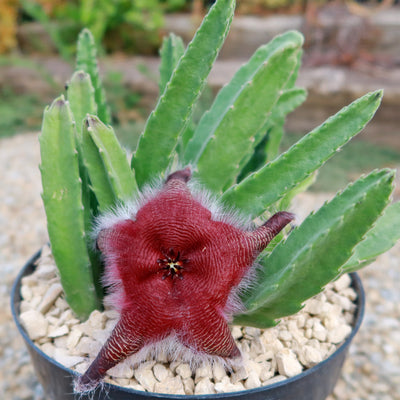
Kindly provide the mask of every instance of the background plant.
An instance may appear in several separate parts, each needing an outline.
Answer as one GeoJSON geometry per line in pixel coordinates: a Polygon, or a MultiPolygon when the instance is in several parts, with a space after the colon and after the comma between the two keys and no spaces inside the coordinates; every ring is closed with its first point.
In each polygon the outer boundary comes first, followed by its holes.
{"type": "MultiPolygon", "coordinates": [[[[89,31],[84,29],[78,40],[77,69],[69,82],[66,95],[58,98],[45,110],[41,139],[43,198],[47,215],[50,240],[68,302],[79,317],[84,318],[95,308],[101,306],[102,288],[97,284],[101,271],[101,265],[88,239],[93,217],[120,202],[130,201],[155,176],[163,176],[177,165],[190,164],[197,179],[227,206],[238,210],[256,220],[263,220],[275,211],[287,208],[292,198],[312,182],[317,170],[369,122],[381,102],[382,91],[367,94],[341,110],[292,146],[284,154],[279,154],[285,116],[305,100],[305,90],[295,86],[302,53],[303,38],[299,33],[291,31],[279,36],[259,49],[218,94],[209,110],[196,123],[192,116],[210,70],[227,33],[233,16],[234,0],[217,0],[186,50],[180,39],[173,35],[165,39],[161,54],[160,96],[156,107],[149,117],[130,162],[109,125],[110,118],[95,59],[95,43],[89,31]]],[[[276,319],[299,310],[303,301],[321,291],[324,285],[344,273],[355,270],[369,263],[393,245],[400,235],[397,228],[400,217],[399,202],[389,206],[394,174],[390,169],[375,170],[350,185],[310,216],[285,239],[283,234],[271,243],[260,257],[261,268],[256,284],[241,297],[248,311],[235,317],[235,323],[264,327],[273,325],[276,319]]]]}
{"type": "Polygon", "coordinates": [[[135,1],[125,0],[110,1],[106,0],[78,0],[70,1],[60,0],[56,2],[50,2],[46,0],[21,0],[21,5],[25,13],[42,24],[50,36],[57,49],[64,58],[69,58],[75,53],[75,38],[80,30],[86,27],[92,32],[98,48],[125,50],[129,52],[154,52],[160,44],[160,30],[163,25],[163,13],[174,11],[185,6],[187,0],[139,0],[135,1]]]}

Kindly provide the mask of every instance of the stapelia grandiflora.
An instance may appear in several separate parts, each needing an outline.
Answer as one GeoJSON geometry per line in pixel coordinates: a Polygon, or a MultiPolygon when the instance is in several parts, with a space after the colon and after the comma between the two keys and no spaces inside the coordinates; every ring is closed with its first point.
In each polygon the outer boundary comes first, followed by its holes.
{"type": "Polygon", "coordinates": [[[237,358],[240,354],[227,323],[240,305],[238,290],[244,278],[248,277],[255,259],[274,237],[295,217],[289,212],[278,212],[259,228],[251,231],[242,229],[221,214],[213,214],[197,196],[193,194],[187,183],[191,176],[190,168],[170,174],[163,187],[143,203],[136,213],[128,218],[116,219],[98,228],[97,245],[104,256],[107,282],[113,285],[114,291],[109,302],[120,310],[120,319],[98,355],[84,375],[79,378],[76,385],[78,391],[90,390],[96,387],[108,370],[127,357],[168,339],[196,356],[210,356],[226,360],[237,358]]]}

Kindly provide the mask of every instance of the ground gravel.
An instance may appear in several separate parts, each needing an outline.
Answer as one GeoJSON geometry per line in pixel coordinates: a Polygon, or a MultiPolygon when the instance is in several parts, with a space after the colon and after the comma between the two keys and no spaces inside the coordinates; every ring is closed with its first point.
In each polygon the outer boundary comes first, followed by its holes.
{"type": "MultiPolygon", "coordinates": [[[[11,318],[9,299],[12,283],[23,264],[47,239],[45,219],[40,197],[39,152],[37,138],[37,134],[26,134],[0,140],[0,169],[1,173],[0,204],[0,269],[1,273],[0,288],[0,398],[7,400],[46,400],[34,374],[27,352],[11,318]]],[[[399,388],[400,384],[400,245],[396,247],[360,272],[366,290],[367,304],[364,322],[350,349],[350,355],[343,368],[342,376],[329,400],[400,400],[399,388]]],[[[330,194],[304,194],[296,201],[295,208],[302,218],[308,211],[318,207],[330,194]]]]}

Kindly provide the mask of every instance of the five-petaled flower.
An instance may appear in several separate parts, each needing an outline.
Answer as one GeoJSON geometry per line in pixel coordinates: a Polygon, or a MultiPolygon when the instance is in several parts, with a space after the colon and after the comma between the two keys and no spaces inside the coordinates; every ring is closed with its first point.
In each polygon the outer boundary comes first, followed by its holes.
{"type": "Polygon", "coordinates": [[[231,359],[239,357],[240,353],[230,332],[228,323],[238,304],[237,288],[251,269],[256,258],[268,244],[293,218],[292,213],[280,212],[271,217],[264,225],[254,230],[243,230],[220,215],[216,216],[192,193],[187,184],[191,176],[190,168],[170,174],[162,188],[141,206],[135,215],[114,222],[109,226],[98,231],[97,244],[104,257],[108,282],[114,284],[114,292],[111,296],[111,301],[120,311],[120,318],[111,335],[90,367],[77,383],[78,390],[88,390],[94,388],[104,376],[106,371],[127,357],[149,346],[171,337],[194,353],[231,359]]]}

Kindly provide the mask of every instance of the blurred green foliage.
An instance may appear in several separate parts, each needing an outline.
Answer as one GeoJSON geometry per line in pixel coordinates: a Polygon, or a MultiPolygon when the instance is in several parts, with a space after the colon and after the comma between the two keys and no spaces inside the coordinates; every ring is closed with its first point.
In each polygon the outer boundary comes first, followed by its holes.
{"type": "MultiPolygon", "coordinates": [[[[0,66],[17,67],[21,66],[28,67],[38,73],[48,85],[47,93],[21,93],[11,85],[0,85],[0,137],[6,137],[20,133],[38,131],[41,126],[44,106],[60,91],[60,87],[49,74],[36,63],[25,58],[1,56],[0,61],[0,66]]],[[[112,120],[117,134],[126,147],[134,148],[139,134],[142,129],[149,110],[140,104],[142,96],[123,81],[122,73],[115,71],[108,71],[104,77],[104,85],[107,91],[112,120]]]]}
{"type": "Polygon", "coordinates": [[[75,51],[75,39],[79,31],[85,27],[89,28],[93,34],[98,48],[103,48],[107,51],[122,50],[128,52],[155,53],[161,43],[160,30],[163,25],[163,17],[164,13],[180,10],[188,4],[187,0],[74,0],[70,1],[64,0],[59,0],[54,3],[47,4],[47,0],[20,0],[20,5],[24,13],[33,19],[41,23],[48,33],[57,49],[63,57],[67,59],[71,58],[75,51]]]}
{"type": "Polygon", "coordinates": [[[20,132],[37,130],[40,128],[43,109],[43,103],[36,94],[17,95],[11,87],[0,87],[0,138],[10,136],[20,132]]]}

